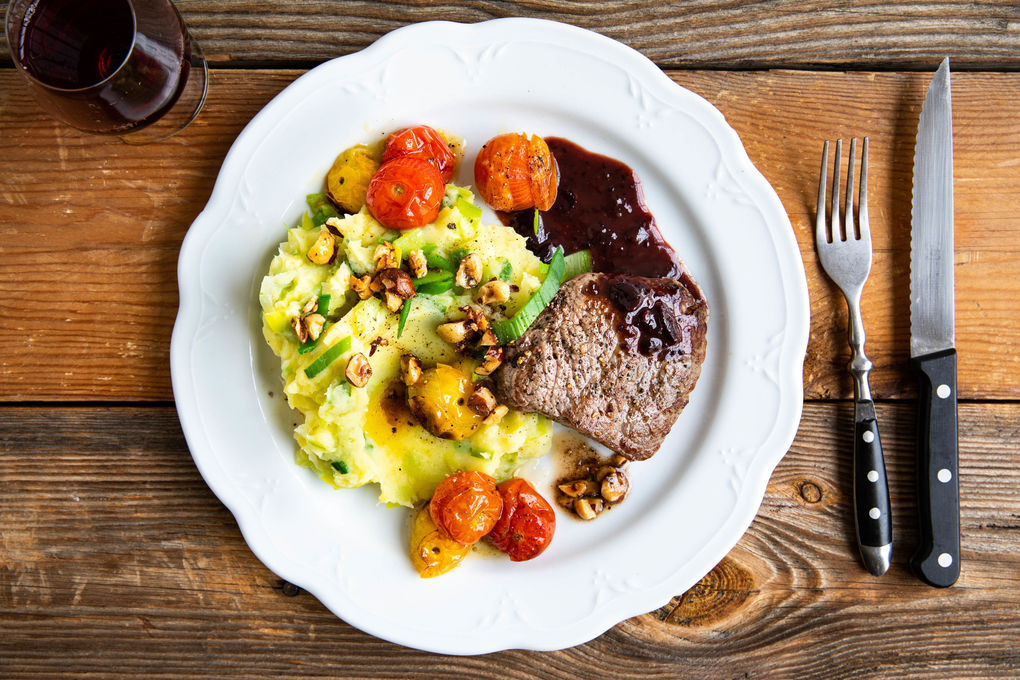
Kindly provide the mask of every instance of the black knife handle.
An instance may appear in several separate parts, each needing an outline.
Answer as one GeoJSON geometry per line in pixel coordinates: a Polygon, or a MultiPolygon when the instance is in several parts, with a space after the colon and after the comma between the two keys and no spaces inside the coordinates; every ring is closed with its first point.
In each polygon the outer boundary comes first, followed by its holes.
{"type": "Polygon", "coordinates": [[[854,502],[857,533],[860,545],[870,547],[890,546],[892,540],[892,530],[888,489],[885,466],[873,402],[869,400],[857,401],[855,407],[854,467],[854,502]]]}
{"type": "Polygon", "coordinates": [[[920,543],[910,565],[919,577],[932,586],[947,587],[956,582],[960,572],[960,528],[958,471],[957,384],[956,351],[951,349],[914,358],[913,362],[919,373],[918,460],[918,503],[920,526],[920,543]]]}

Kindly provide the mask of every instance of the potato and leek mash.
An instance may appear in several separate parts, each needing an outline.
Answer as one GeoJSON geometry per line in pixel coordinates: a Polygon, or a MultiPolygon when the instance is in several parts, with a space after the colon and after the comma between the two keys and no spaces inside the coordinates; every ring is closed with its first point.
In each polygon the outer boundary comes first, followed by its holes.
{"type": "Polygon", "coordinates": [[[480,288],[451,285],[448,290],[431,294],[419,291],[395,311],[377,297],[357,293],[359,278],[380,271],[379,254],[414,272],[426,255],[433,262],[458,262],[473,254],[481,268],[479,286],[494,279],[508,283],[509,298],[495,305],[496,314],[509,317],[525,304],[540,285],[545,265],[525,247],[525,240],[508,226],[481,224],[471,191],[449,184],[438,217],[426,226],[402,232],[385,229],[363,206],[356,214],[330,217],[325,225],[308,213],[288,233],[260,286],[265,339],[280,359],[286,399],[305,419],[295,430],[297,462],[314,470],[322,479],[340,489],[378,483],[381,502],[408,506],[430,497],[439,482],[456,470],[478,470],[499,479],[508,478],[523,459],[545,455],[551,442],[551,423],[542,416],[508,411],[497,422],[489,418],[460,441],[437,437],[422,427],[409,408],[401,370],[402,357],[414,355],[424,372],[443,366],[455,368],[475,382],[485,377],[474,372],[482,363],[481,352],[463,352],[436,331],[439,326],[462,319],[479,306],[480,288]],[[320,264],[310,259],[327,230],[334,237],[332,256],[320,264]],[[364,366],[348,368],[356,354],[367,360],[369,378],[364,366]]]}

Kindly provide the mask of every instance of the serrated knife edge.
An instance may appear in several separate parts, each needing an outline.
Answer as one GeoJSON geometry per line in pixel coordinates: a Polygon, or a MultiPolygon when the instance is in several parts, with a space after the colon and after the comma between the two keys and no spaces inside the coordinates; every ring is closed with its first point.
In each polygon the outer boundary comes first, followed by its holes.
{"type": "Polygon", "coordinates": [[[911,356],[915,357],[950,348],[954,346],[953,231],[953,185],[952,126],[949,61],[946,57],[932,79],[922,108],[915,147],[912,204],[910,295],[911,356]]]}

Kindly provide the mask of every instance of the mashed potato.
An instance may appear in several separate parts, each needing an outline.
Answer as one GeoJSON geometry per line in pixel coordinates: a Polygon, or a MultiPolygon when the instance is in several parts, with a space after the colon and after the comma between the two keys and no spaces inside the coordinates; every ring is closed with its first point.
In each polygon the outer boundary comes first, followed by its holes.
{"type": "Polygon", "coordinates": [[[472,293],[456,287],[438,295],[418,295],[403,304],[411,306],[402,335],[398,337],[398,317],[375,296],[361,301],[351,288],[350,276],[374,272],[373,254],[380,241],[392,240],[406,255],[415,248],[452,259],[466,251],[478,254],[484,265],[484,281],[501,276],[517,287],[502,311],[509,317],[523,305],[540,284],[544,266],[525,246],[525,240],[507,226],[479,224],[471,192],[449,184],[442,211],[432,224],[403,233],[388,231],[364,209],[341,219],[337,226],[343,237],[335,264],[316,265],[305,256],[321,231],[307,216],[288,233],[259,289],[266,341],[281,360],[284,391],[291,407],[301,412],[305,419],[295,430],[297,462],[314,470],[321,478],[339,489],[379,483],[381,502],[407,506],[430,497],[437,484],[451,472],[470,469],[486,472],[499,480],[509,477],[522,460],[546,454],[551,442],[551,423],[541,416],[511,411],[497,424],[483,426],[463,442],[439,439],[422,428],[410,415],[400,389],[400,356],[411,352],[427,367],[446,362],[471,375],[478,361],[462,355],[436,335],[436,325],[465,315],[458,308],[473,302],[472,293]],[[314,349],[300,354],[300,343],[290,324],[310,300],[329,295],[327,321],[314,349]],[[352,387],[344,373],[349,357],[358,352],[370,356],[372,376],[365,388],[352,387]],[[349,336],[350,348],[312,378],[303,370],[329,349],[349,336]]]}

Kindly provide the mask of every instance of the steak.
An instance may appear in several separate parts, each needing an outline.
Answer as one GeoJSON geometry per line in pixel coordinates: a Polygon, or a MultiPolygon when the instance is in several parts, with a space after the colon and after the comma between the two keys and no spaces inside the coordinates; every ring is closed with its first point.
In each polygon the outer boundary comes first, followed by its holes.
{"type": "Polygon", "coordinates": [[[504,348],[503,363],[494,375],[497,401],[520,411],[540,413],[589,437],[632,460],[648,459],[656,452],[686,404],[699,377],[706,352],[708,306],[699,287],[685,270],[679,279],[649,278],[618,274],[583,274],[567,281],[525,334],[504,348]]]}

